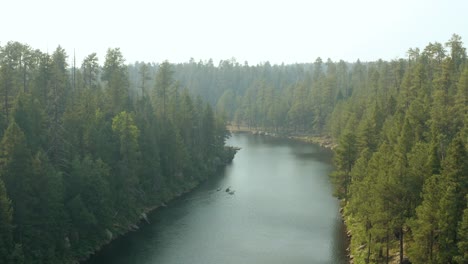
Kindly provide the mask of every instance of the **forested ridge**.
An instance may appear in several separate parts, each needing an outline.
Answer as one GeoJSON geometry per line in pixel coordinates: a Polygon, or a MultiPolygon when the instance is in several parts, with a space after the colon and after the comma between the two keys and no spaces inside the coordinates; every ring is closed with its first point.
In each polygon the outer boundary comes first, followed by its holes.
{"type": "Polygon", "coordinates": [[[131,89],[128,68],[119,49],[109,49],[101,67],[96,54],[88,55],[79,66],[67,63],[71,59],[60,46],[50,55],[17,42],[9,42],[0,48],[0,222],[0,263],[71,263],[84,258],[115,237],[137,227],[135,225],[147,211],[192,188],[199,182],[214,174],[217,168],[232,159],[234,150],[223,146],[227,135],[224,121],[199,97],[195,99],[184,89],[175,84],[173,66],[167,62],[160,64],[150,78],[154,81],[151,87],[142,84],[138,93],[131,89]]]}
{"type": "MultiPolygon", "coordinates": [[[[311,64],[271,65],[267,62],[256,65],[240,64],[233,59],[222,61],[215,67],[212,61],[179,64],[175,65],[175,75],[180,76],[180,85],[190,87],[192,92],[201,94],[214,105],[217,111],[235,124],[285,134],[313,134],[333,137],[338,146],[335,150],[336,171],[330,176],[336,187],[335,195],[342,201],[344,218],[351,236],[350,253],[355,263],[397,263],[407,261],[414,263],[468,263],[468,158],[467,154],[468,134],[468,68],[465,47],[460,37],[455,34],[445,43],[433,42],[422,48],[409,48],[406,57],[389,61],[361,62],[349,62],[317,59],[311,64]]],[[[142,65],[137,63],[129,67],[134,72],[142,65]]]]}

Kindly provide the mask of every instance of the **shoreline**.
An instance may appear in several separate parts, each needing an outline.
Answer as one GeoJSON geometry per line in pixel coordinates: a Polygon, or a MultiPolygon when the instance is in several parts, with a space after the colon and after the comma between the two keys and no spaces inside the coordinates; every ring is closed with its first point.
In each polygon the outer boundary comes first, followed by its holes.
{"type": "Polygon", "coordinates": [[[158,205],[153,206],[145,208],[139,217],[137,221],[127,227],[124,231],[114,234],[111,239],[105,241],[100,245],[95,246],[95,251],[73,262],[77,264],[86,264],[93,256],[97,254],[107,246],[116,240],[124,237],[130,233],[138,230],[142,225],[149,224],[148,215],[155,212],[160,209],[168,206],[166,205],[189,193],[198,187],[203,181],[199,181],[188,188],[184,188],[184,189],[165,201],[163,201],[158,205]]]}
{"type": "MultiPolygon", "coordinates": [[[[85,257],[80,259],[72,263],[83,264],[87,264],[90,259],[115,241],[124,238],[132,232],[138,231],[142,226],[151,224],[148,219],[149,215],[168,206],[173,202],[190,193],[200,186],[200,185],[211,177],[207,178],[184,187],[170,198],[163,201],[158,205],[145,208],[143,212],[140,215],[137,221],[127,227],[125,231],[114,235],[111,239],[106,241],[100,245],[96,247],[93,253],[91,253],[85,257]]],[[[228,125],[228,132],[235,134],[249,133],[253,135],[267,136],[271,137],[289,139],[318,145],[323,148],[330,150],[332,150],[337,146],[331,142],[331,138],[328,136],[306,135],[295,135],[279,134],[258,130],[251,129],[247,130],[231,130],[228,125]]],[[[340,205],[339,208],[339,212],[344,228],[343,238],[346,246],[344,254],[345,252],[346,263],[354,263],[350,248],[351,238],[351,233],[346,223],[344,212],[344,208],[341,200],[338,200],[340,205]]],[[[222,165],[218,167],[218,169],[227,166],[232,160],[230,162],[226,162],[222,165]]],[[[228,146],[237,152],[239,148],[231,146],[228,146]]]]}
{"type": "Polygon", "coordinates": [[[262,129],[251,128],[244,126],[229,125],[226,127],[229,132],[234,134],[239,133],[249,133],[253,135],[261,135],[280,138],[286,138],[303,142],[315,144],[319,145],[320,147],[332,150],[336,148],[337,144],[333,142],[332,138],[327,135],[316,135],[303,133],[303,134],[295,132],[289,132],[285,131],[277,132],[270,132],[266,130],[262,129]]]}
{"type": "MultiPolygon", "coordinates": [[[[172,196],[169,199],[161,200],[160,204],[144,208],[143,212],[141,212],[137,220],[134,221],[133,224],[129,224],[125,229],[119,232],[113,233],[111,238],[96,246],[93,252],[72,261],[72,263],[79,264],[87,264],[92,257],[97,254],[107,246],[111,244],[112,242],[125,236],[132,232],[137,231],[143,225],[150,224],[148,219],[148,215],[155,212],[160,209],[167,207],[169,203],[171,203],[176,200],[193,191],[198,187],[204,182],[215,175],[211,175],[211,176],[201,180],[192,183],[187,186],[184,186],[172,196]]],[[[230,160],[224,162],[216,168],[216,172],[231,163],[238,149],[229,146],[226,148],[232,148],[230,149],[235,150],[234,154],[230,160]]]]}
{"type": "Polygon", "coordinates": [[[347,262],[349,264],[354,264],[354,255],[352,254],[351,247],[352,232],[348,227],[347,218],[346,220],[344,209],[345,211],[345,207],[343,204],[343,200],[338,199],[340,207],[339,211],[343,225],[344,225],[344,236],[346,247],[345,251],[347,262]]]}
{"type": "MultiPolygon", "coordinates": [[[[285,138],[318,145],[323,148],[333,150],[338,146],[333,141],[330,136],[324,135],[310,135],[306,134],[298,135],[299,134],[293,135],[286,133],[282,134],[264,131],[260,129],[256,129],[250,128],[243,126],[239,126],[228,125],[227,128],[230,133],[249,133],[255,135],[260,135],[273,137],[280,138],[285,138]]],[[[354,262],[354,257],[351,253],[351,245],[352,231],[348,227],[344,212],[344,206],[342,200],[338,200],[339,204],[339,213],[341,217],[341,220],[344,226],[344,232],[343,237],[346,247],[345,254],[347,261],[346,263],[353,264],[354,262]]]]}

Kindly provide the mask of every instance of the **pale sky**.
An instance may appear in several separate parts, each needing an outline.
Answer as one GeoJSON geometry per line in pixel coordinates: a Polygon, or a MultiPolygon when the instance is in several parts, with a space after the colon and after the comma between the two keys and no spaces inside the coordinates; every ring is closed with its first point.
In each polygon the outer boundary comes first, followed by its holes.
{"type": "Polygon", "coordinates": [[[468,42],[468,1],[462,0],[325,0],[321,1],[309,0],[237,0],[233,1],[215,0],[83,0],[79,1],[57,0],[6,0],[1,4],[0,25],[0,46],[10,41],[18,41],[51,53],[59,44],[66,49],[71,61],[75,49],[78,66],[84,56],[94,52],[98,53],[102,65],[107,48],[120,47],[128,64],[136,61],[159,62],[167,59],[171,62],[187,62],[192,56],[196,61],[213,59],[216,65],[220,59],[236,58],[241,63],[247,60],[251,65],[268,61],[273,64],[304,62],[313,62],[319,55],[323,59],[354,61],[373,61],[380,58],[389,60],[404,56],[410,47],[424,48],[429,42],[446,42],[454,32],[461,35],[466,47],[468,42]]]}

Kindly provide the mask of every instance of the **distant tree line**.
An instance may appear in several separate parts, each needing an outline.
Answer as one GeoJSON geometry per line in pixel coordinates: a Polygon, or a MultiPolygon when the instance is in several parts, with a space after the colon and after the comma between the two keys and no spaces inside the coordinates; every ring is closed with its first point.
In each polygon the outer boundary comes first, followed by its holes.
{"type": "Polygon", "coordinates": [[[188,190],[215,172],[217,168],[232,159],[234,152],[224,147],[227,134],[224,120],[214,112],[211,106],[200,99],[192,97],[186,89],[181,89],[175,80],[174,66],[165,61],[150,72],[140,68],[143,77],[139,93],[132,89],[129,69],[119,49],[109,49],[102,67],[95,53],[88,55],[79,67],[67,64],[69,57],[60,46],[50,55],[17,42],[9,42],[0,49],[0,263],[72,263],[87,256],[114,237],[127,231],[141,218],[143,213],[182,192],[188,190]],[[154,81],[150,84],[144,82],[149,79],[154,81]]]}
{"type": "MultiPolygon", "coordinates": [[[[351,95],[353,90],[360,86],[364,81],[364,75],[369,63],[349,63],[342,61],[335,63],[329,59],[325,63],[321,58],[317,58],[314,63],[284,65],[272,65],[268,62],[251,66],[247,62],[240,64],[234,59],[220,61],[218,65],[214,65],[212,60],[196,62],[192,59],[187,63],[174,64],[174,74],[180,87],[186,87],[192,94],[201,96],[212,105],[216,112],[234,124],[281,133],[308,133],[321,134],[329,132],[329,120],[336,104],[351,95]]],[[[156,80],[145,78],[148,72],[154,72],[158,65],[141,62],[137,62],[129,66],[131,85],[135,91],[140,91],[139,87],[150,86],[156,80]]]]}

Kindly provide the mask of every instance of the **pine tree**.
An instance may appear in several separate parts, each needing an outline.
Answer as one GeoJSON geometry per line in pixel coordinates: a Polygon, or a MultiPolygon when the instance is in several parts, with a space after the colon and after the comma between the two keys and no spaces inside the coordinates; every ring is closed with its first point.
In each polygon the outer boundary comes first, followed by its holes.
{"type": "Polygon", "coordinates": [[[467,48],[463,47],[463,43],[460,36],[456,34],[453,34],[450,40],[446,42],[445,46],[450,48],[451,66],[451,70],[454,74],[454,79],[458,77],[459,73],[460,73],[462,64],[466,61],[467,58],[466,49],[467,48]]]}
{"type": "Polygon", "coordinates": [[[468,67],[465,67],[465,69],[462,73],[458,81],[457,86],[457,90],[455,98],[455,103],[453,107],[454,118],[455,128],[457,132],[463,128],[465,116],[467,115],[468,111],[467,112],[468,102],[468,67]]]}
{"type": "Polygon", "coordinates": [[[88,254],[94,251],[92,241],[98,241],[106,238],[105,230],[111,227],[111,220],[112,212],[110,191],[108,182],[109,176],[109,167],[100,160],[94,161],[88,156],[80,160],[76,157],[72,162],[71,172],[69,176],[64,178],[66,181],[66,190],[65,194],[67,202],[66,207],[71,219],[71,236],[69,237],[72,250],[77,257],[88,254]]]}
{"type": "Polygon", "coordinates": [[[165,119],[167,118],[167,105],[169,101],[171,94],[171,88],[174,83],[172,66],[168,61],[164,61],[159,67],[158,71],[155,78],[156,83],[155,84],[155,90],[153,100],[155,105],[159,107],[158,111],[161,116],[165,119]]]}
{"type": "Polygon", "coordinates": [[[34,97],[29,94],[21,93],[17,98],[15,102],[15,106],[13,110],[12,115],[14,119],[17,124],[25,134],[27,144],[29,149],[33,152],[35,152],[45,145],[46,128],[46,114],[40,104],[39,101],[34,99],[34,97]]]}
{"type": "Polygon", "coordinates": [[[457,136],[452,142],[448,150],[447,156],[442,165],[442,177],[444,178],[445,182],[443,186],[444,188],[440,202],[440,213],[441,215],[438,226],[440,233],[438,239],[440,242],[439,257],[439,261],[444,263],[452,261],[453,257],[457,255],[457,243],[460,238],[457,235],[457,228],[458,224],[462,219],[463,209],[466,207],[464,199],[468,192],[468,172],[467,151],[460,136],[457,136]]]}
{"type": "Polygon", "coordinates": [[[357,159],[358,155],[357,143],[355,134],[347,129],[342,135],[338,146],[335,152],[335,159],[334,159],[337,170],[333,175],[332,173],[332,178],[337,187],[342,189],[337,190],[337,196],[341,199],[348,199],[348,192],[349,186],[351,182],[351,171],[353,166],[357,159]]]}
{"type": "Polygon", "coordinates": [[[8,195],[12,201],[12,205],[14,209],[14,217],[17,227],[15,231],[21,238],[22,228],[21,222],[26,220],[26,216],[31,209],[32,208],[28,208],[28,199],[32,199],[31,182],[31,178],[32,170],[30,161],[31,159],[31,155],[27,147],[24,133],[22,131],[14,121],[12,121],[6,131],[1,142],[1,170],[2,178],[8,192],[8,195]],[[25,198],[24,194],[28,194],[25,198]]]}
{"type": "Polygon", "coordinates": [[[129,84],[127,68],[125,64],[125,60],[119,48],[113,49],[108,49],[105,60],[102,74],[101,79],[106,82],[106,90],[109,101],[109,109],[113,114],[117,114],[122,111],[129,109],[129,84]]]}
{"type": "Polygon", "coordinates": [[[441,179],[440,175],[434,175],[425,181],[422,194],[423,201],[416,209],[416,218],[409,223],[412,233],[413,239],[415,243],[411,243],[408,251],[411,261],[417,264],[420,263],[439,263],[436,256],[439,245],[437,238],[439,234],[438,225],[440,214],[440,205],[439,203],[441,195],[441,179]]]}
{"type": "Polygon", "coordinates": [[[2,54],[0,62],[0,85],[2,112],[8,120],[12,106],[12,102],[14,99],[15,93],[14,78],[13,80],[14,74],[14,68],[12,60],[9,57],[2,54]]]}
{"type": "Polygon", "coordinates": [[[34,208],[39,208],[39,210],[32,210],[25,219],[25,226],[30,239],[30,244],[23,244],[25,251],[27,263],[35,259],[42,259],[43,262],[52,263],[60,263],[68,254],[68,250],[64,242],[68,225],[68,220],[64,208],[64,189],[62,173],[53,167],[46,154],[42,151],[38,151],[32,159],[31,192],[32,198],[27,206],[31,209],[34,208]]]}
{"type": "Polygon", "coordinates": [[[369,198],[369,191],[372,187],[372,175],[368,174],[369,161],[372,155],[368,149],[364,149],[359,155],[360,155],[352,169],[351,174],[353,180],[352,181],[349,188],[350,196],[349,201],[346,207],[346,213],[351,216],[350,223],[352,226],[356,226],[365,231],[352,236],[351,245],[361,247],[364,241],[367,249],[362,257],[368,264],[370,260],[372,251],[375,250],[373,244],[374,240],[372,234],[372,223],[370,217],[372,213],[372,205],[373,201],[369,198]]]}
{"type": "Polygon", "coordinates": [[[100,71],[98,62],[98,58],[96,53],[92,53],[85,58],[82,63],[81,70],[82,71],[84,84],[87,89],[97,89],[98,85],[98,78],[100,71]]]}
{"type": "Polygon", "coordinates": [[[150,71],[148,64],[144,63],[142,63],[139,71],[141,82],[141,96],[144,97],[148,96],[147,87],[147,82],[151,80],[150,74],[149,73],[149,69],[150,71]]]}
{"type": "Polygon", "coordinates": [[[459,255],[455,257],[455,260],[459,263],[464,263],[468,262],[468,196],[467,194],[465,201],[466,199],[466,204],[467,204],[463,212],[463,216],[461,221],[459,222],[458,226],[458,235],[459,239],[458,244],[458,249],[459,255]]]}
{"type": "Polygon", "coordinates": [[[113,183],[113,193],[116,195],[115,200],[115,207],[122,218],[130,221],[135,215],[138,210],[136,207],[139,193],[139,184],[137,174],[139,170],[140,151],[139,150],[138,139],[140,135],[140,131],[134,121],[133,115],[124,111],[115,116],[112,120],[112,130],[118,138],[120,148],[116,166],[113,171],[116,177],[113,183]]]}
{"type": "Polygon", "coordinates": [[[13,223],[12,218],[13,214],[12,212],[11,201],[9,200],[5,186],[1,178],[0,179],[0,263],[10,263],[10,259],[11,253],[13,249],[13,223]]]}
{"type": "Polygon", "coordinates": [[[67,56],[65,50],[61,47],[59,45],[52,55],[51,74],[49,81],[50,85],[50,89],[48,89],[46,110],[48,118],[47,121],[48,135],[46,152],[49,156],[51,161],[54,165],[63,167],[67,166],[65,147],[67,143],[65,136],[65,132],[63,127],[62,118],[66,105],[68,96],[71,94],[69,84],[67,68],[68,66],[66,62],[67,56]]]}

